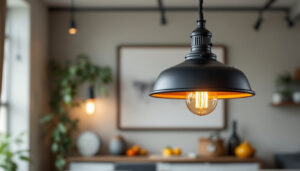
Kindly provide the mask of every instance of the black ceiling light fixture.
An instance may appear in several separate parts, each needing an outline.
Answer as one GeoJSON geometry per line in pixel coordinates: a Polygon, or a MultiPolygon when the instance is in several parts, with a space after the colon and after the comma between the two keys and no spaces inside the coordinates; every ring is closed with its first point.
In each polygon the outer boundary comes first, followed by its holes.
{"type": "Polygon", "coordinates": [[[75,13],[74,4],[74,0],[71,0],[71,8],[70,13],[71,17],[70,19],[69,34],[71,35],[75,35],[77,32],[77,28],[74,17],[74,11],[75,13]]]}
{"type": "Polygon", "coordinates": [[[263,15],[264,11],[270,8],[272,4],[274,4],[276,0],[268,0],[268,1],[259,11],[259,15],[258,19],[255,24],[254,27],[255,30],[258,31],[259,31],[260,28],[263,21],[263,15]]]}
{"type": "Polygon", "coordinates": [[[215,109],[218,99],[223,99],[240,98],[254,96],[255,92],[251,88],[247,79],[243,72],[235,68],[226,65],[217,61],[216,59],[216,55],[211,52],[212,45],[211,42],[212,33],[205,28],[205,21],[203,17],[203,0],[199,0],[199,19],[197,22],[197,28],[191,33],[191,52],[185,57],[185,61],[173,67],[166,69],[160,74],[155,83],[153,89],[150,93],[150,96],[159,98],[182,99],[186,99],[186,103],[189,110],[193,113],[199,115],[205,115],[210,113],[215,109]]]}
{"type": "Polygon", "coordinates": [[[160,12],[161,18],[161,25],[166,25],[167,24],[167,20],[165,14],[165,9],[163,4],[163,0],[158,0],[158,7],[160,12]]]}

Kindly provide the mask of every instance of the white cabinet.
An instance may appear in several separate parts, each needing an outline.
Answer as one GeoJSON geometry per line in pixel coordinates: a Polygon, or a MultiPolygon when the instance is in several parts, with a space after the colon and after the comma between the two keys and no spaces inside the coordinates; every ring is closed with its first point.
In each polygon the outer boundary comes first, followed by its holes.
{"type": "MultiPolygon", "coordinates": [[[[157,163],[157,171],[259,171],[259,165],[256,163],[223,163],[172,163],[157,163]]],[[[114,171],[114,163],[110,163],[84,162],[71,162],[70,165],[70,171],[114,171]]]]}
{"type": "Polygon", "coordinates": [[[90,162],[73,162],[69,164],[70,171],[114,171],[114,164],[112,163],[98,163],[94,162],[96,163],[90,162]]]}
{"type": "Polygon", "coordinates": [[[215,163],[207,163],[193,164],[185,163],[187,164],[176,163],[172,164],[168,163],[161,163],[157,165],[157,170],[160,171],[259,171],[259,165],[255,163],[237,163],[223,164],[219,163],[213,164],[215,163]]]}

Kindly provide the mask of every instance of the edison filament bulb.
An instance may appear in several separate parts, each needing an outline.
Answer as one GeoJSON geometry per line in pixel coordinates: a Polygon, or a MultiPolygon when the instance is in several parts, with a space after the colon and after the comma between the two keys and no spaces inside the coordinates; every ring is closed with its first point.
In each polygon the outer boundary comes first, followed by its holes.
{"type": "Polygon", "coordinates": [[[86,109],[86,113],[89,115],[93,115],[95,112],[96,106],[95,108],[95,103],[94,99],[91,99],[87,100],[85,107],[86,109]]]}
{"type": "Polygon", "coordinates": [[[187,94],[186,103],[187,106],[190,111],[195,114],[201,116],[209,114],[212,112],[213,112],[217,105],[218,101],[217,97],[217,93],[213,92],[199,91],[195,91],[197,92],[190,92],[187,94]]]}

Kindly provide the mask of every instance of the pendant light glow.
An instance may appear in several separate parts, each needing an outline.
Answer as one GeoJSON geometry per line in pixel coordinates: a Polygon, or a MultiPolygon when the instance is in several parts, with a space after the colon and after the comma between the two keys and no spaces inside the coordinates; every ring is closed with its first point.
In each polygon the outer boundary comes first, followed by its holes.
{"type": "Polygon", "coordinates": [[[71,0],[71,12],[70,14],[71,16],[69,29],[68,31],[70,35],[74,35],[77,34],[77,28],[76,23],[74,17],[74,10],[75,12],[74,5],[74,0],[71,0]]]}
{"type": "Polygon", "coordinates": [[[181,99],[185,99],[188,109],[193,113],[202,116],[213,112],[217,105],[219,99],[226,99],[250,97],[255,95],[255,92],[253,92],[247,79],[243,72],[237,69],[226,65],[217,61],[216,55],[211,52],[211,41],[212,33],[205,28],[205,21],[203,17],[203,0],[199,0],[199,19],[197,22],[197,28],[191,33],[191,52],[185,57],[185,61],[173,67],[167,69],[160,73],[154,85],[153,89],[150,93],[150,96],[160,98],[181,99]]]}
{"type": "Polygon", "coordinates": [[[93,115],[95,112],[95,107],[96,109],[95,104],[95,100],[94,99],[90,99],[88,100],[87,101],[85,106],[86,108],[86,113],[89,115],[93,115]]]}
{"type": "Polygon", "coordinates": [[[86,101],[85,104],[85,108],[86,112],[88,115],[92,115],[95,114],[96,108],[95,99],[94,88],[93,86],[89,86],[87,93],[86,101]]]}
{"type": "Polygon", "coordinates": [[[74,20],[71,20],[70,24],[69,33],[71,35],[75,35],[77,32],[76,24],[74,20]]]}

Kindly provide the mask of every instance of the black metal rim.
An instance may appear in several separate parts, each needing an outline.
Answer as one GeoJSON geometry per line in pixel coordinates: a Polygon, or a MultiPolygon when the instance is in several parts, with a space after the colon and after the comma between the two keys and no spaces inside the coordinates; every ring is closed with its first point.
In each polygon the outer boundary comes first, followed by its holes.
{"type": "MultiPolygon", "coordinates": [[[[156,97],[152,95],[164,93],[181,92],[190,92],[199,91],[216,92],[229,92],[246,93],[253,95],[251,96],[247,96],[250,97],[255,96],[255,92],[251,90],[234,89],[220,89],[222,88],[218,89],[190,89],[185,88],[181,89],[170,89],[158,90],[150,92],[149,96],[157,98],[161,98],[160,97],[156,97]]],[[[240,97],[243,98],[248,98],[246,97],[240,97]]],[[[171,98],[165,98],[168,99],[173,99],[171,98]]]]}

